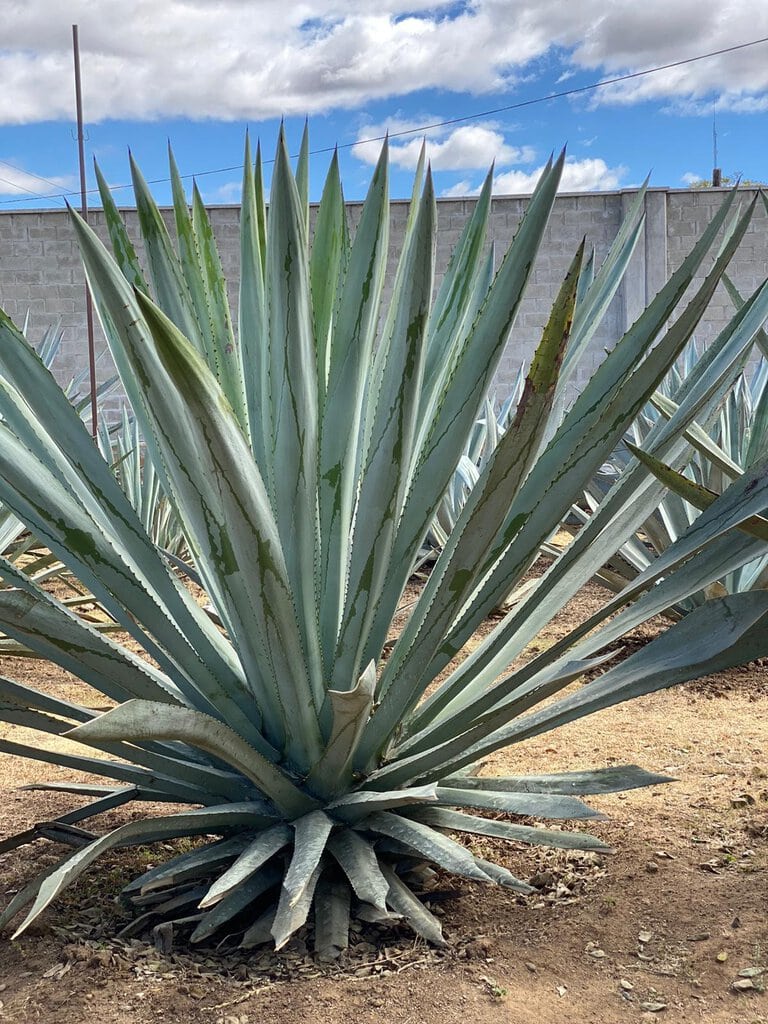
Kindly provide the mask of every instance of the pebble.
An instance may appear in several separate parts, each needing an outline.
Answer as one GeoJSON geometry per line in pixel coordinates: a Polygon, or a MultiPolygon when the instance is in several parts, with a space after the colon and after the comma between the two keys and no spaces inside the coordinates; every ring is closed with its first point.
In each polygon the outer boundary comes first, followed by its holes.
{"type": "Polygon", "coordinates": [[[648,943],[652,940],[653,936],[652,932],[647,930],[639,931],[638,937],[638,941],[644,944],[648,943]]]}
{"type": "Polygon", "coordinates": [[[634,986],[628,979],[622,978],[619,983],[622,990],[629,992],[633,990],[634,986]]]}
{"type": "Polygon", "coordinates": [[[765,969],[760,967],[749,967],[741,969],[738,973],[739,978],[754,978],[762,976],[765,972],[765,969]]]}
{"type": "Polygon", "coordinates": [[[720,951],[716,956],[716,961],[720,963],[725,963],[728,959],[728,953],[725,951],[720,951]]]}
{"type": "Polygon", "coordinates": [[[644,1002],[640,1004],[640,1008],[650,1013],[657,1013],[667,1009],[667,1004],[660,1002],[644,1002]]]}
{"type": "Polygon", "coordinates": [[[732,983],[732,988],[737,991],[749,991],[755,989],[755,985],[751,978],[739,978],[732,983]]]}
{"type": "Polygon", "coordinates": [[[645,865],[645,871],[648,873],[657,873],[659,869],[658,865],[654,860],[649,860],[645,865]]]}

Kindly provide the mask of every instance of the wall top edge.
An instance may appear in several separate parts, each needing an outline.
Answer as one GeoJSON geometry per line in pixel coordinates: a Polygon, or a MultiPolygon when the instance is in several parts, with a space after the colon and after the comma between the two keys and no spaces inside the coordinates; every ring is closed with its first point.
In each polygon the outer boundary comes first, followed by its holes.
{"type": "MultiPolygon", "coordinates": [[[[647,188],[648,193],[675,195],[687,194],[691,195],[724,194],[731,192],[731,186],[702,188],[696,189],[658,186],[647,188]]],[[[593,198],[630,195],[636,194],[640,188],[623,188],[625,189],[585,191],[563,191],[557,193],[557,198],[593,198]]],[[[60,207],[43,207],[0,210],[0,218],[4,216],[47,214],[58,214],[67,217],[67,210],[60,207]]],[[[475,195],[457,197],[436,197],[436,203],[446,205],[475,201],[475,195]]],[[[494,194],[493,200],[529,200],[531,193],[494,194]]],[[[206,204],[206,209],[223,210],[240,210],[240,203],[206,204]]],[[[739,192],[752,193],[760,191],[760,186],[738,186],[739,192]]],[[[410,199],[391,199],[389,205],[396,206],[409,205],[410,199]]],[[[121,206],[116,207],[122,213],[131,213],[136,211],[136,206],[121,206]]],[[[349,207],[363,206],[363,200],[347,200],[345,205],[349,207]]],[[[89,214],[102,214],[102,207],[90,207],[89,214]]],[[[173,207],[169,205],[160,205],[159,210],[172,212],[173,207]]],[[[312,202],[309,207],[317,208],[320,203],[312,202]]]]}

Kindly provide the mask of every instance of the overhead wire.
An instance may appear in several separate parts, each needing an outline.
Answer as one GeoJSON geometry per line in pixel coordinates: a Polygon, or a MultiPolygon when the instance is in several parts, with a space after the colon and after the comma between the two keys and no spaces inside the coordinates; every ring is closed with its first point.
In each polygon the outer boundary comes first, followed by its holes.
{"type": "MultiPolygon", "coordinates": [[[[0,165],[4,166],[12,170],[21,172],[27,177],[35,179],[46,184],[51,185],[55,188],[61,187],[61,181],[56,181],[31,171],[25,170],[6,160],[0,159],[0,165]]],[[[1,180],[7,183],[16,184],[8,181],[8,179],[2,178],[1,180]]],[[[28,189],[29,194],[35,195],[37,194],[28,189]]],[[[43,198],[49,198],[49,195],[44,195],[43,198]]]]}
{"type": "MultiPolygon", "coordinates": [[[[41,193],[22,189],[14,180],[0,176],[0,181],[15,191],[20,191],[22,194],[18,201],[25,201],[31,198],[37,198],[47,200],[57,200],[61,202],[64,196],[59,195],[52,195],[49,193],[41,193]]],[[[0,160],[0,164],[13,167],[13,165],[9,165],[0,160]]],[[[26,174],[29,172],[22,172],[26,174]]],[[[13,169],[18,170],[18,168],[13,169]]]]}
{"type": "MultiPolygon", "coordinates": [[[[504,113],[555,100],[571,97],[661,72],[762,44],[768,43],[768,36],[754,40],[622,75],[528,99],[486,110],[426,124],[381,135],[311,150],[309,155],[318,155],[409,135],[418,135],[433,130],[504,113]]],[[[23,196],[0,201],[0,205],[9,205],[26,201],[29,197],[65,200],[70,196],[81,195],[77,190],[48,195],[28,192],[23,196]]],[[[242,163],[229,166],[181,174],[182,178],[196,178],[242,170],[242,163]]],[[[108,186],[111,192],[132,188],[130,183],[108,186]]],[[[169,176],[149,179],[148,184],[162,184],[170,181],[169,176]]],[[[51,180],[36,175],[31,176],[54,185],[51,180]]],[[[98,188],[88,189],[88,194],[98,193],[98,188]]],[[[265,164],[273,163],[272,159],[264,159],[265,164]]]]}

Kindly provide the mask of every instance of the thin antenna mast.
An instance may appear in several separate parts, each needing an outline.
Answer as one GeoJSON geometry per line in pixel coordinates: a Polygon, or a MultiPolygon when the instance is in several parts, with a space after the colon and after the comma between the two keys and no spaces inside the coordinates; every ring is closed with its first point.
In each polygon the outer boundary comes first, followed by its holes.
{"type": "MultiPolygon", "coordinates": [[[[81,213],[84,220],[88,222],[88,214],[84,146],[84,139],[78,26],[72,25],[77,127],[81,197],[81,213]]],[[[92,300],[87,282],[85,288],[88,351],[90,378],[91,431],[96,438],[98,427],[96,368],[92,300]]]]}
{"type": "Polygon", "coordinates": [[[713,101],[713,160],[712,187],[720,187],[722,183],[722,174],[721,169],[718,164],[718,147],[717,132],[716,113],[717,97],[713,101]]]}

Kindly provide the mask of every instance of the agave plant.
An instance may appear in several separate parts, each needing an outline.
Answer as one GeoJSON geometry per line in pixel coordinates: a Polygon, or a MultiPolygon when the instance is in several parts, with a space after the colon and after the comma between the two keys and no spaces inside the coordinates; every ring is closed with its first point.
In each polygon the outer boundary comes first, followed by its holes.
{"type": "MultiPolygon", "coordinates": [[[[768,453],[768,362],[763,354],[750,376],[742,369],[750,353],[748,349],[734,365],[729,388],[718,407],[712,409],[706,422],[692,422],[684,433],[689,443],[688,459],[682,470],[683,477],[699,487],[689,487],[676,471],[664,477],[668,489],[650,515],[596,574],[596,579],[613,592],[618,592],[643,571],[680,536],[687,531],[699,515],[707,494],[716,496],[768,453]]],[[[669,419],[677,409],[676,397],[705,353],[693,339],[631,427],[625,439],[589,483],[581,502],[572,508],[571,515],[582,524],[588,521],[611,486],[626,473],[637,448],[642,449],[645,439],[662,418],[669,419]]],[[[714,595],[768,587],[768,553],[764,553],[706,589],[689,595],[666,613],[672,618],[689,611],[714,595]]],[[[759,350],[768,351],[768,339],[761,328],[755,335],[759,350]]]]}
{"type": "MultiPolygon", "coordinates": [[[[433,301],[435,206],[430,175],[416,185],[390,305],[380,308],[388,242],[387,151],[377,165],[354,239],[348,234],[336,159],[332,161],[310,244],[306,143],[295,176],[281,135],[266,216],[260,161],[245,160],[239,307],[235,331],[210,224],[197,191],[190,214],[174,167],[176,249],[137,169],[133,177],[150,276],[146,281],[115,208],[105,202],[115,260],[76,214],[72,215],[97,309],[153,464],[185,533],[198,575],[222,624],[219,629],[170,570],[72,408],[8,321],[0,324],[0,496],[77,575],[151,660],[88,626],[4,560],[0,572],[12,588],[0,592],[0,623],[8,633],[73,672],[116,703],[104,715],[3,678],[1,719],[80,741],[97,754],[67,754],[1,740],[0,751],[48,760],[116,781],[69,788],[98,798],[43,830],[65,840],[73,823],[135,798],[190,804],[187,810],[130,822],[101,836],[69,836],[76,849],[13,897],[0,925],[31,904],[17,935],[105,850],[183,836],[206,836],[205,842],[147,871],[124,891],[151,923],[176,919],[195,943],[222,937],[248,947],[271,938],[279,949],[314,914],[314,942],[324,956],[345,947],[350,917],[405,920],[428,941],[443,942],[439,922],[414,894],[412,868],[423,861],[468,878],[529,891],[510,871],[475,854],[450,834],[474,833],[558,847],[604,849],[591,834],[514,821],[515,814],[553,820],[597,818],[581,796],[664,781],[634,766],[494,779],[472,769],[490,752],[618,702],[767,652],[768,593],[739,594],[711,602],[587,687],[550,699],[607,658],[603,649],[675,593],[752,556],[759,539],[736,529],[765,505],[768,471],[764,462],[733,484],[646,576],[558,644],[510,673],[507,667],[632,524],[633,508],[653,499],[654,480],[646,472],[614,499],[615,512],[597,532],[589,525],[535,588],[462,663],[454,660],[483,619],[530,566],[543,542],[640,410],[687,341],[748,224],[749,210],[730,231],[723,251],[685,306],[677,308],[729,213],[731,197],[678,271],[603,363],[553,433],[550,421],[580,277],[580,253],[561,288],[530,369],[516,415],[481,475],[403,630],[383,658],[390,625],[415,558],[466,442],[509,334],[555,197],[564,157],[548,165],[498,272],[489,285],[482,251],[490,201],[489,179],[433,301]]],[[[676,458],[683,426],[706,408],[768,310],[768,283],[740,310],[740,327],[649,445],[658,457],[676,458]]]]}

